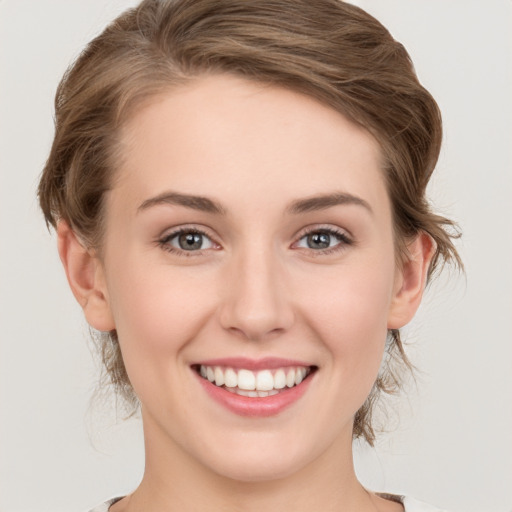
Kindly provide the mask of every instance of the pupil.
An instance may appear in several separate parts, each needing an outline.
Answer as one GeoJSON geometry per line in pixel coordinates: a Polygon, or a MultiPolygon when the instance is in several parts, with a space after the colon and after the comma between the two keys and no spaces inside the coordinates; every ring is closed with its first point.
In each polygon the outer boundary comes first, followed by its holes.
{"type": "Polygon", "coordinates": [[[202,243],[202,235],[195,233],[186,233],[188,234],[183,234],[179,236],[179,244],[181,249],[191,251],[189,250],[194,250],[201,249],[202,243]]]}
{"type": "Polygon", "coordinates": [[[315,233],[308,236],[308,245],[310,248],[321,249],[328,248],[330,244],[330,235],[326,233],[315,233]]]}

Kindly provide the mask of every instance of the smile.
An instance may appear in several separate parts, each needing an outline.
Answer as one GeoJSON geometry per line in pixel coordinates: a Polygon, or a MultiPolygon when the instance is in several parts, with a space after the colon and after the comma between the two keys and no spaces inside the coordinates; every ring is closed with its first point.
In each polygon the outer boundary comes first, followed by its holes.
{"type": "Polygon", "coordinates": [[[284,390],[298,385],[312,372],[313,368],[304,366],[272,369],[266,369],[258,371],[252,371],[248,369],[235,369],[228,367],[199,365],[199,375],[213,384],[235,394],[251,398],[273,396],[278,394],[284,390]]]}
{"type": "Polygon", "coordinates": [[[228,358],[201,362],[191,365],[192,372],[197,376],[198,382],[210,398],[231,412],[239,416],[257,418],[263,418],[277,415],[298,402],[311,386],[311,382],[318,369],[316,365],[308,365],[300,362],[276,358],[268,358],[256,361],[243,358],[228,358]]]}

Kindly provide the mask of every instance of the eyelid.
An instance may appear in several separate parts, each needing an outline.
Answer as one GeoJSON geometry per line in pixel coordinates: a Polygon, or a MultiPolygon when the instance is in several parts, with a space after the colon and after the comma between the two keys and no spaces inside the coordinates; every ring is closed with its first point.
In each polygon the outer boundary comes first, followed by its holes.
{"type": "MultiPolygon", "coordinates": [[[[217,236],[213,235],[207,227],[194,224],[185,224],[166,229],[156,240],[156,244],[166,251],[182,256],[189,257],[204,255],[205,252],[222,249],[222,245],[217,242],[217,236]],[[169,241],[175,237],[184,233],[196,233],[204,236],[210,240],[214,247],[188,251],[170,245],[169,241]]],[[[304,250],[315,256],[325,255],[331,253],[342,251],[348,246],[353,245],[355,241],[352,235],[347,229],[331,224],[314,224],[303,227],[294,237],[294,241],[291,246],[292,249],[304,250]],[[322,232],[327,233],[339,239],[339,242],[335,246],[322,249],[317,249],[297,247],[298,242],[307,236],[317,232],[322,232]]]]}
{"type": "Polygon", "coordinates": [[[347,230],[338,226],[330,224],[317,224],[313,225],[310,225],[303,228],[296,234],[295,239],[291,247],[298,250],[303,250],[314,256],[320,256],[343,251],[349,246],[354,245],[355,241],[351,233],[347,230]],[[324,232],[336,237],[340,240],[339,243],[334,246],[323,249],[316,249],[300,247],[296,246],[304,237],[317,232],[324,232]]]}
{"type": "Polygon", "coordinates": [[[204,254],[205,252],[213,250],[219,250],[221,246],[216,239],[217,237],[211,234],[209,229],[202,226],[192,224],[186,225],[187,224],[166,229],[156,240],[156,244],[168,252],[187,257],[199,256],[204,254]],[[173,246],[169,244],[169,241],[181,234],[185,233],[192,233],[199,234],[209,239],[213,246],[210,248],[187,251],[173,246]]]}
{"type": "Polygon", "coordinates": [[[302,228],[295,234],[294,238],[297,239],[301,238],[309,234],[320,231],[328,232],[340,236],[344,236],[349,239],[354,240],[353,236],[349,230],[333,224],[312,224],[306,226],[302,228]]]}

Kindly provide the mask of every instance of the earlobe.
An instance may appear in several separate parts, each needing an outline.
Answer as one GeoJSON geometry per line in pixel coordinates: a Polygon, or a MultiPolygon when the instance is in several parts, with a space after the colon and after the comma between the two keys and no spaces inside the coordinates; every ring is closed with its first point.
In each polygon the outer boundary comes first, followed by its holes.
{"type": "Polygon", "coordinates": [[[427,279],[428,271],[433,256],[435,251],[435,242],[427,233],[421,232],[417,236],[411,243],[407,244],[408,257],[397,272],[397,277],[388,319],[388,329],[399,329],[411,321],[421,302],[427,279]]]}
{"type": "Polygon", "coordinates": [[[109,304],[103,267],[99,259],[92,250],[85,247],[78,238],[67,222],[60,220],[57,229],[59,254],[65,270],[69,285],[76,299],[83,309],[87,322],[94,328],[101,331],[110,331],[116,328],[109,304]]]}

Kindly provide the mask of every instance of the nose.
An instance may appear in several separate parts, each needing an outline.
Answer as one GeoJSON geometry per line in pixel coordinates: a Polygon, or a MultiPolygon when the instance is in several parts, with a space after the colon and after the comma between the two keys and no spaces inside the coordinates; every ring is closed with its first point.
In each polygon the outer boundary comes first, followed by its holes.
{"type": "Polygon", "coordinates": [[[287,285],[285,271],[277,259],[270,253],[262,250],[251,252],[234,259],[226,270],[226,275],[223,288],[223,297],[220,314],[220,322],[223,328],[248,340],[255,341],[262,341],[273,337],[288,330],[294,322],[294,313],[291,299],[287,285]]]}

